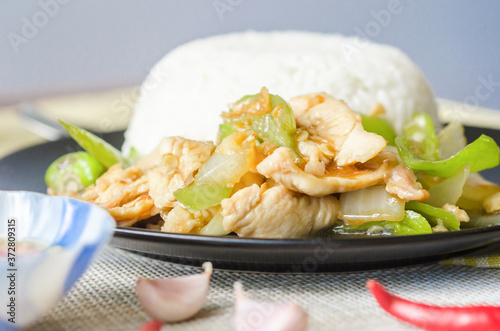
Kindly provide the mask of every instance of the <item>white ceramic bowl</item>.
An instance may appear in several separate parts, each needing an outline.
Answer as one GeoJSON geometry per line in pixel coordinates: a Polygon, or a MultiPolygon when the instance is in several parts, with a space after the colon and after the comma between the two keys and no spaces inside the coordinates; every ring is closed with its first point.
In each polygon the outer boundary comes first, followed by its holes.
{"type": "Polygon", "coordinates": [[[58,302],[84,272],[97,254],[109,240],[115,227],[115,222],[107,211],[97,206],[70,198],[50,196],[38,193],[19,191],[0,191],[0,330],[14,330],[25,327],[40,318],[58,302]]]}

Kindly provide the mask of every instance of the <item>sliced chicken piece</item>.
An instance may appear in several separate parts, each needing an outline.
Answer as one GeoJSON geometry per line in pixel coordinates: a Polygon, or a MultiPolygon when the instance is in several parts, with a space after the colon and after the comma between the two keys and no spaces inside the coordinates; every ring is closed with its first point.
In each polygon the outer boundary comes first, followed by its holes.
{"type": "Polygon", "coordinates": [[[334,160],[338,166],[345,166],[354,164],[359,162],[363,163],[371,159],[376,155],[387,145],[387,141],[379,135],[364,130],[361,121],[361,116],[353,112],[344,101],[335,99],[324,93],[301,96],[294,98],[290,101],[296,120],[298,127],[307,130],[311,135],[327,141],[331,144],[335,152],[334,160]]]}
{"type": "Polygon", "coordinates": [[[401,199],[406,201],[410,201],[414,200],[419,201],[424,201],[428,199],[430,195],[428,191],[422,188],[422,185],[418,182],[414,173],[410,168],[406,167],[400,157],[396,147],[392,146],[388,146],[378,155],[381,157],[393,160],[397,165],[389,169],[385,177],[386,189],[388,192],[397,196],[401,199]]]}
{"type": "Polygon", "coordinates": [[[210,155],[214,148],[213,142],[209,141],[204,142],[186,139],[181,137],[165,137],[155,149],[154,151],[138,160],[134,165],[142,169],[148,169],[160,165],[164,156],[170,154],[178,156],[185,155],[190,155],[184,158],[184,161],[180,162],[180,168],[189,173],[199,168],[199,166],[197,158],[207,152],[208,148],[210,155]],[[194,170],[190,169],[190,163],[194,169],[194,170]]]}
{"type": "Polygon", "coordinates": [[[331,194],[345,192],[367,187],[382,183],[388,171],[392,165],[392,160],[387,160],[378,156],[363,164],[358,164],[346,167],[329,167],[325,172],[325,176],[321,177],[317,177],[303,170],[295,164],[292,154],[286,147],[280,147],[258,165],[257,170],[267,178],[271,178],[277,182],[292,190],[316,197],[320,197],[331,194]]]}
{"type": "Polygon", "coordinates": [[[130,202],[126,203],[121,206],[115,207],[108,209],[112,217],[116,220],[117,226],[122,226],[126,227],[131,226],[137,222],[141,220],[146,219],[159,213],[159,210],[155,206],[152,198],[148,195],[144,195],[138,197],[130,202]]]}
{"type": "Polygon", "coordinates": [[[142,169],[132,166],[123,170],[121,164],[117,164],[109,168],[107,172],[97,179],[95,184],[87,188],[79,198],[96,204],[107,209],[117,222],[117,226],[130,226],[139,221],[150,217],[158,213],[159,209],[155,208],[153,200],[148,194],[149,188],[148,181],[142,169]]]}
{"type": "Polygon", "coordinates": [[[119,206],[134,200],[138,197],[148,193],[149,188],[147,180],[142,169],[132,166],[125,169],[122,168],[121,164],[116,164],[110,168],[100,177],[96,181],[96,183],[85,189],[80,198],[86,201],[95,203],[105,208],[111,208],[119,206]]]}
{"type": "MultiPolygon", "coordinates": [[[[301,154],[302,154],[306,161],[304,168],[304,171],[315,176],[320,177],[325,176],[326,168],[331,161],[331,157],[333,157],[333,154],[329,155],[330,158],[326,155],[320,146],[320,144],[310,140],[307,140],[298,142],[298,148],[301,154]]],[[[328,145],[323,144],[325,149],[328,145]]]]}
{"type": "Polygon", "coordinates": [[[239,191],[229,198],[222,200],[223,227],[226,231],[235,232],[241,237],[274,238],[289,238],[309,236],[322,229],[332,226],[335,222],[339,204],[337,199],[333,195],[320,198],[303,195],[289,190],[282,185],[278,185],[270,188],[266,183],[260,187],[255,184],[239,191]]]}
{"type": "Polygon", "coordinates": [[[173,194],[176,190],[189,184],[194,179],[194,174],[210,156],[214,148],[212,142],[200,142],[178,137],[170,137],[164,139],[160,146],[161,159],[156,166],[150,169],[147,173],[147,177],[149,184],[149,194],[154,200],[156,207],[162,209],[167,208],[171,208],[176,200],[173,194]]]}
{"type": "Polygon", "coordinates": [[[460,222],[467,222],[471,219],[470,218],[466,211],[462,209],[455,205],[447,203],[448,204],[443,205],[442,208],[443,209],[452,213],[458,218],[460,222]]]}
{"type": "Polygon", "coordinates": [[[485,199],[483,203],[483,207],[487,213],[495,213],[500,211],[500,192],[494,194],[489,196],[485,199]]]}
{"type": "Polygon", "coordinates": [[[389,170],[389,171],[385,179],[386,183],[386,189],[388,192],[397,196],[401,199],[407,201],[415,200],[418,201],[424,201],[428,199],[430,195],[428,191],[422,188],[422,185],[416,181],[416,177],[412,170],[408,168],[405,165],[401,164],[389,170]]]}
{"type": "Polygon", "coordinates": [[[160,213],[165,222],[161,228],[161,231],[165,232],[182,233],[196,233],[204,226],[209,223],[214,216],[220,209],[220,207],[213,207],[194,213],[192,213],[184,207],[179,204],[167,213],[160,213]]]}

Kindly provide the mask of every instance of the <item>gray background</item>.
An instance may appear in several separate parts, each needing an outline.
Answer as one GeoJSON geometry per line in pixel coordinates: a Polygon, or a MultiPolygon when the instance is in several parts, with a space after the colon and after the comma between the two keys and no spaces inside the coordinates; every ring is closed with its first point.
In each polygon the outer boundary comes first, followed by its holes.
{"type": "Polygon", "coordinates": [[[400,1],[398,13],[383,17],[382,13],[389,13],[388,8],[395,1],[334,1],[196,0],[144,1],[122,0],[101,1],[97,0],[66,0],[54,7],[55,0],[25,1],[4,1],[0,3],[0,104],[7,104],[34,97],[81,91],[89,91],[140,84],[156,61],[175,46],[195,38],[234,31],[248,30],[296,29],[368,36],[371,40],[400,47],[421,67],[439,97],[461,101],[478,102],[482,106],[500,109],[500,1],[400,1]],[[26,34],[26,25],[38,23],[37,31],[26,34]],[[26,39],[13,48],[13,35],[26,39]],[[494,83],[483,84],[488,79],[494,83]]]}

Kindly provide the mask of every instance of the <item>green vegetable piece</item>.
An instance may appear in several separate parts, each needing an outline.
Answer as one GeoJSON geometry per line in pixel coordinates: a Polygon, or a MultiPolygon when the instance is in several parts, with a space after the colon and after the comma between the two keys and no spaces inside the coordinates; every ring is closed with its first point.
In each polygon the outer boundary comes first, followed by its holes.
{"type": "Polygon", "coordinates": [[[457,173],[465,164],[469,164],[471,173],[498,166],[500,162],[500,156],[499,147],[491,137],[482,134],[478,139],[468,145],[458,153],[444,160],[434,161],[423,160],[411,152],[408,141],[401,137],[397,137],[395,141],[401,157],[405,164],[412,169],[419,170],[430,175],[442,177],[450,177],[457,173]]]}
{"type": "Polygon", "coordinates": [[[295,141],[295,137],[290,135],[284,126],[282,126],[274,120],[271,114],[267,114],[256,118],[253,120],[251,126],[252,130],[256,132],[258,136],[264,140],[268,140],[278,146],[284,147],[288,147],[292,153],[295,162],[300,164],[302,162],[302,158],[299,152],[295,141]]]}
{"type": "Polygon", "coordinates": [[[223,122],[223,123],[219,125],[219,136],[218,140],[221,141],[236,131],[236,128],[229,122],[223,122]]]}
{"type": "Polygon", "coordinates": [[[380,232],[380,234],[387,234],[399,236],[408,235],[413,235],[428,234],[432,233],[432,229],[427,220],[423,216],[416,212],[406,209],[404,218],[400,221],[372,221],[364,223],[358,226],[354,226],[346,224],[335,227],[334,231],[340,233],[370,234],[380,232]]]}
{"type": "Polygon", "coordinates": [[[129,151],[129,155],[127,159],[129,164],[132,164],[136,162],[140,159],[141,155],[140,154],[135,147],[131,147],[129,151]]]}
{"type": "Polygon", "coordinates": [[[441,208],[434,207],[427,204],[415,201],[410,201],[406,203],[406,209],[415,211],[425,217],[431,226],[436,226],[440,224],[444,225],[448,230],[456,231],[460,229],[460,222],[456,216],[452,213],[441,208]]]}
{"type": "Polygon", "coordinates": [[[204,184],[194,183],[186,187],[176,190],[174,193],[175,198],[190,210],[194,212],[218,205],[223,199],[228,198],[231,194],[233,188],[224,185],[212,184],[204,184]]]}
{"type": "Polygon", "coordinates": [[[270,98],[271,108],[274,109],[280,105],[282,105],[283,109],[278,116],[277,122],[280,126],[282,128],[292,137],[296,134],[296,125],[295,120],[292,109],[288,103],[284,99],[277,95],[270,94],[269,96],[270,98]]]}
{"type": "Polygon", "coordinates": [[[64,155],[55,160],[48,168],[45,175],[45,181],[48,187],[57,193],[76,193],[82,190],[86,187],[94,183],[96,179],[104,173],[106,169],[104,167],[97,159],[87,152],[79,151],[81,152],[75,152],[64,155]]]}
{"type": "Polygon", "coordinates": [[[74,140],[85,150],[92,155],[107,168],[108,168],[117,163],[122,163],[125,167],[129,165],[128,160],[122,155],[120,151],[102,139],[90,132],[86,130],[60,120],[60,122],[74,140]]]}
{"type": "Polygon", "coordinates": [[[430,161],[439,160],[439,148],[434,126],[432,119],[428,114],[421,112],[415,112],[409,122],[407,122],[403,128],[403,135],[410,143],[411,150],[422,159],[430,161]]]}
{"type": "MultiPolygon", "coordinates": [[[[259,139],[269,141],[280,147],[285,147],[289,148],[293,155],[296,163],[299,164],[304,161],[298,149],[295,138],[296,132],[296,124],[292,109],[288,103],[282,98],[276,95],[269,94],[270,107],[271,111],[266,114],[260,115],[244,114],[237,118],[231,120],[230,122],[226,121],[219,126],[219,136],[221,140],[235,131],[237,127],[233,124],[238,122],[238,126],[253,130],[259,139]],[[282,107],[277,113],[277,116],[273,116],[275,110],[280,109],[276,107],[282,107]]],[[[248,102],[258,102],[259,94],[247,95],[240,99],[237,103],[248,102]]]]}
{"type": "Polygon", "coordinates": [[[371,116],[361,114],[363,128],[367,131],[381,135],[385,139],[386,139],[389,145],[395,146],[395,142],[396,134],[393,128],[389,122],[381,117],[371,116]]]}

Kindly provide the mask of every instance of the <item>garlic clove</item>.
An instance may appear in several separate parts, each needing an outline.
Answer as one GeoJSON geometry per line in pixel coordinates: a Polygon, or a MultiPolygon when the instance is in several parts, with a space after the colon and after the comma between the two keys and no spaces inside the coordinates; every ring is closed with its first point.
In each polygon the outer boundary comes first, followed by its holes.
{"type": "Polygon", "coordinates": [[[303,331],[307,329],[308,319],[308,314],[298,305],[292,302],[280,304],[264,303],[257,302],[245,295],[242,284],[236,281],[234,285],[235,299],[235,309],[233,319],[233,328],[236,330],[261,331],[303,331]]]}
{"type": "Polygon", "coordinates": [[[149,279],[139,278],[136,287],[136,291],[138,299],[146,313],[155,320],[166,322],[176,322],[184,320],[194,316],[200,311],[204,304],[208,295],[210,281],[213,269],[211,262],[205,262],[203,265],[204,272],[200,274],[188,276],[165,279],[149,279]]]}

